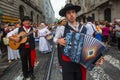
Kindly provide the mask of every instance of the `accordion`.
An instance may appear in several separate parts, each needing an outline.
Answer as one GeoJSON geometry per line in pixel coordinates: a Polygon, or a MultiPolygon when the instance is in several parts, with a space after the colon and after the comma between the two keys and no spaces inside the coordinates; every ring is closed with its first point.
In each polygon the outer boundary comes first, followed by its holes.
{"type": "Polygon", "coordinates": [[[74,62],[82,65],[89,70],[92,70],[94,68],[95,64],[97,61],[98,60],[104,55],[107,53],[107,49],[105,45],[103,43],[96,39],[88,35],[82,34],[84,33],[80,33],[70,32],[72,33],[67,33],[66,36],[66,40],[67,44],[64,49],[64,54],[70,58],[72,62],[74,62]]]}

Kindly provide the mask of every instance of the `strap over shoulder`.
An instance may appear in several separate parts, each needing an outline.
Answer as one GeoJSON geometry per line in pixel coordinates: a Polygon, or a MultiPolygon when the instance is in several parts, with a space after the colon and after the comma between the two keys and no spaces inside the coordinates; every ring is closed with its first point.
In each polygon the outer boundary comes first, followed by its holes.
{"type": "Polygon", "coordinates": [[[74,30],[72,27],[67,24],[66,25],[65,27],[68,28],[68,29],[78,33],[82,31],[83,27],[84,26],[80,24],[78,28],[78,31],[74,30]]]}

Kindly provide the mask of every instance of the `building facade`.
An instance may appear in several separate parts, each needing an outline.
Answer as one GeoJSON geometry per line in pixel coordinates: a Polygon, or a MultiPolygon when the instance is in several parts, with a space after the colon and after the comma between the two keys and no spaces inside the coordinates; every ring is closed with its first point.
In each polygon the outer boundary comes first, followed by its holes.
{"type": "Polygon", "coordinates": [[[41,9],[42,7],[40,6],[40,2],[38,2],[42,0],[0,0],[0,23],[13,23],[17,21],[18,21],[18,20],[23,18],[23,16],[30,16],[33,22],[38,23],[42,22],[40,21],[45,21],[45,15],[43,13],[41,9]]]}
{"type": "Polygon", "coordinates": [[[48,24],[53,23],[54,23],[55,19],[55,12],[54,11],[50,0],[44,0],[44,7],[43,5],[44,9],[45,19],[45,23],[50,23],[48,24]]]}
{"type": "MultiPolygon", "coordinates": [[[[104,20],[110,22],[111,22],[116,18],[120,18],[120,13],[119,15],[120,11],[120,8],[119,10],[120,5],[118,4],[120,4],[120,0],[76,0],[76,2],[72,2],[75,3],[76,3],[81,6],[81,12],[79,12],[78,17],[79,15],[79,19],[83,20],[84,22],[88,16],[92,16],[93,18],[93,20],[100,21],[104,20]]],[[[75,0],[71,0],[71,1],[75,1],[75,0]]]]}

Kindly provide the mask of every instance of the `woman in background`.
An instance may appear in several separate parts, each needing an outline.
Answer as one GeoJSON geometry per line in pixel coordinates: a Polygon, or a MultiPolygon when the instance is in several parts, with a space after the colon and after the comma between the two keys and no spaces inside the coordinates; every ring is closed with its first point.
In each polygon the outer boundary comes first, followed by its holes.
{"type": "Polygon", "coordinates": [[[51,32],[49,31],[47,26],[43,23],[41,23],[39,27],[41,28],[38,30],[38,36],[40,37],[39,40],[39,51],[42,53],[50,53],[51,51],[51,49],[50,44],[46,38],[50,33],[51,35],[51,32]]]}
{"type": "Polygon", "coordinates": [[[111,29],[110,28],[110,24],[107,22],[105,26],[105,27],[102,28],[102,40],[104,43],[104,44],[108,46],[109,36],[110,38],[110,33],[111,29]]]}
{"type": "MultiPolygon", "coordinates": [[[[8,62],[11,63],[13,59],[14,60],[20,59],[19,50],[12,50],[9,46],[8,44],[7,48],[8,52],[8,62]]],[[[9,25],[9,27],[10,31],[14,30],[15,28],[15,26],[13,25],[9,25]]],[[[9,38],[10,32],[7,34],[7,38],[8,36],[9,38]]]]}

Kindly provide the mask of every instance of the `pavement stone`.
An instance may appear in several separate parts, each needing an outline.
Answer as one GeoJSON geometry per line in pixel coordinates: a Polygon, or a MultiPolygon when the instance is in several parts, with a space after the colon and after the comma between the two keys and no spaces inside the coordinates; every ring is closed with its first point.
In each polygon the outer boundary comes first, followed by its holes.
{"type": "Polygon", "coordinates": [[[58,66],[59,66],[58,62],[57,51],[56,52],[54,56],[53,66],[52,67],[50,80],[62,80],[62,73],[60,71],[58,66]]]}

